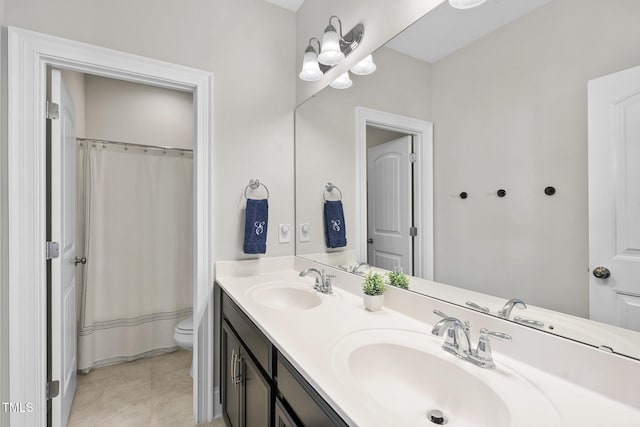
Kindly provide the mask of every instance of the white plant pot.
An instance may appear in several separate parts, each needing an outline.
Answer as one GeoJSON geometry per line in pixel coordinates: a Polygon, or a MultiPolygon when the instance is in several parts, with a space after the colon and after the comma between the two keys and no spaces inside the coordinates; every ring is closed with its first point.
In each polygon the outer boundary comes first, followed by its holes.
{"type": "Polygon", "coordinates": [[[382,307],[383,303],[384,295],[368,295],[364,294],[363,296],[364,304],[365,308],[369,311],[375,312],[376,311],[380,311],[382,307]]]}

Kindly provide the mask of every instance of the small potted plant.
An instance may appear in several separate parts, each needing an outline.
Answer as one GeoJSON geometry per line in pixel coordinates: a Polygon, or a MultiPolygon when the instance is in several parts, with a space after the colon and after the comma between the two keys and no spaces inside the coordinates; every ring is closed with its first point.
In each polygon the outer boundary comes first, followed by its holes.
{"type": "Polygon", "coordinates": [[[384,293],[386,289],[384,278],[381,274],[369,272],[365,275],[365,280],[363,284],[364,302],[365,308],[370,311],[379,311],[382,307],[384,293]]]}
{"type": "Polygon", "coordinates": [[[389,285],[397,287],[403,289],[409,289],[409,280],[407,276],[403,272],[402,267],[397,267],[391,272],[387,273],[387,278],[389,285]]]}

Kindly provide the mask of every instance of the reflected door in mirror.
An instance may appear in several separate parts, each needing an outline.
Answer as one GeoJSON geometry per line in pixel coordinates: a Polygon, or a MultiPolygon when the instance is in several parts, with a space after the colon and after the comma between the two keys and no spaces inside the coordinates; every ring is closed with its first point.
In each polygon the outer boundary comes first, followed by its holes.
{"type": "Polygon", "coordinates": [[[368,203],[368,261],[370,265],[392,271],[398,267],[402,267],[403,271],[409,274],[413,274],[413,239],[410,232],[412,225],[412,165],[411,161],[412,137],[408,135],[368,149],[367,159],[368,203]]]}

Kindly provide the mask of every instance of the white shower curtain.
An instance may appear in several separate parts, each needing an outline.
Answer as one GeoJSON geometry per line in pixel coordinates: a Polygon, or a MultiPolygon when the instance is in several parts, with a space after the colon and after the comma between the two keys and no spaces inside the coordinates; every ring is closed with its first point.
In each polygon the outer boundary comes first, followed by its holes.
{"type": "Polygon", "coordinates": [[[78,213],[86,231],[78,243],[87,259],[80,285],[81,290],[79,311],[78,346],[78,369],[84,372],[98,366],[159,353],[175,348],[173,335],[175,324],[192,313],[193,247],[193,226],[192,155],[170,150],[166,152],[84,141],[79,148],[79,198],[82,202],[78,213]]]}

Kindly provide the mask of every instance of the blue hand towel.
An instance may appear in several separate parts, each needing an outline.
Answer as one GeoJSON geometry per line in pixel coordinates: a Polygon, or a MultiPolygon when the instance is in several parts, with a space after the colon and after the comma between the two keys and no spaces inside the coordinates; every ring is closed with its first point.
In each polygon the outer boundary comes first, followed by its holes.
{"type": "Polygon", "coordinates": [[[325,201],[324,206],[324,222],[325,228],[326,246],[329,248],[345,247],[347,243],[343,208],[342,203],[339,199],[335,201],[325,201]]]}
{"type": "Polygon", "coordinates": [[[266,253],[266,242],[268,219],[268,203],[267,199],[247,199],[246,208],[245,234],[243,250],[247,254],[262,254],[266,253]]]}

